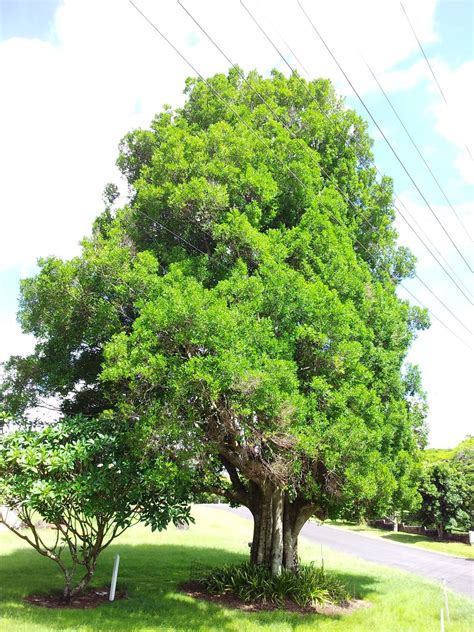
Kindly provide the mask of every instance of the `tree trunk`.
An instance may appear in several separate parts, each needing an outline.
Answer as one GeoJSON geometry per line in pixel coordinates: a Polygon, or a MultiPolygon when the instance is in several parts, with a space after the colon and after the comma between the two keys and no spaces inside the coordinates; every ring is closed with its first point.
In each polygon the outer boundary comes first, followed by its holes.
{"type": "Polygon", "coordinates": [[[279,574],[283,568],[289,570],[296,571],[298,567],[298,536],[301,529],[315,508],[307,503],[295,502],[290,502],[288,495],[280,489],[267,484],[258,488],[254,487],[252,500],[249,504],[254,518],[254,526],[251,550],[251,559],[253,563],[267,566],[271,571],[273,575],[279,574]]]}
{"type": "Polygon", "coordinates": [[[65,587],[63,593],[64,601],[69,602],[77,595],[83,592],[91,580],[94,574],[95,568],[95,561],[92,566],[87,568],[86,572],[74,588],[72,585],[72,582],[75,569],[72,572],[68,571],[65,572],[65,587]]]}
{"type": "Polygon", "coordinates": [[[90,568],[84,575],[76,586],[71,592],[71,598],[77,595],[82,593],[87,586],[91,580],[94,574],[94,568],[90,568]]]}

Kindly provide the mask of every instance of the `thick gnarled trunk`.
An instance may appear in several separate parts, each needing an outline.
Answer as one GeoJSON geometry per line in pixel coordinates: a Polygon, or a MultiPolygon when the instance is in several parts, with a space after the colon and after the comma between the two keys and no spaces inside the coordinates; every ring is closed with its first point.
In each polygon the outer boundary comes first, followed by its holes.
{"type": "Polygon", "coordinates": [[[298,569],[298,535],[303,525],[314,511],[315,507],[299,502],[290,502],[287,493],[280,489],[269,484],[258,486],[254,484],[249,505],[253,515],[254,521],[253,539],[251,546],[251,561],[256,564],[267,566],[273,574],[279,574],[283,568],[294,571],[298,569]]]}
{"type": "Polygon", "coordinates": [[[265,566],[274,574],[279,574],[283,568],[295,572],[298,568],[298,535],[307,520],[319,510],[318,506],[306,498],[299,496],[291,500],[283,478],[270,475],[269,467],[263,467],[255,455],[235,442],[230,449],[223,450],[221,443],[220,459],[228,474],[231,484],[231,489],[227,488],[222,491],[218,488],[214,489],[230,501],[248,507],[253,515],[254,527],[251,549],[251,563],[265,566]]]}

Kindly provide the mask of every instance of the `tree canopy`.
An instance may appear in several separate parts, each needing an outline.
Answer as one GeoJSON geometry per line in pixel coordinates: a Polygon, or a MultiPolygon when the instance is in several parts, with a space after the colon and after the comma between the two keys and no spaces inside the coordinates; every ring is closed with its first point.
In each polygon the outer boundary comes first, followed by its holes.
{"type": "Polygon", "coordinates": [[[185,453],[202,486],[252,510],[255,521],[251,560],[277,569],[297,565],[297,535],[309,515],[357,516],[381,513],[410,499],[416,450],[425,443],[425,403],[418,368],[404,365],[408,350],[418,330],[429,326],[426,312],[397,297],[397,285],[414,271],[414,256],[396,243],[391,179],[377,181],[366,124],[338,98],[328,80],[306,82],[295,74],[288,78],[275,71],[269,79],[252,72],[244,80],[238,69],[205,81],[190,78],[186,85],[187,103],[179,109],[166,108],[153,119],[150,129],[132,131],[123,138],[117,163],[129,186],[129,204],[115,210],[116,189],[109,187],[105,193],[106,206],[80,256],[67,262],[52,258],[41,261],[39,275],[23,282],[19,318],[25,331],[35,334],[38,343],[32,356],[9,360],[1,400],[12,415],[57,396],[63,412],[95,415],[105,410],[119,411],[125,418],[145,420],[178,453],[185,453]]]}

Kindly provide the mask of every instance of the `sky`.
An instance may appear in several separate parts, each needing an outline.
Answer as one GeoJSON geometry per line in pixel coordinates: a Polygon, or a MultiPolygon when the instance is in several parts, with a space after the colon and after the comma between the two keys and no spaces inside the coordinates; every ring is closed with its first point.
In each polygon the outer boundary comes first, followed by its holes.
{"type": "MultiPolygon", "coordinates": [[[[0,66],[2,74],[2,97],[0,101],[0,362],[14,354],[26,354],[32,349],[33,339],[22,334],[15,318],[20,279],[35,274],[37,258],[52,255],[68,258],[79,253],[79,240],[90,231],[91,222],[102,209],[102,191],[107,181],[122,184],[115,165],[120,137],[133,128],[146,127],[164,104],[182,105],[184,80],[194,72],[160,37],[127,0],[0,0],[0,66]]],[[[439,83],[440,92],[398,1],[392,0],[300,0],[302,4],[380,127],[369,121],[377,168],[393,178],[397,205],[415,227],[461,289],[462,293],[399,216],[396,221],[400,243],[410,247],[417,257],[418,278],[403,283],[432,313],[432,327],[419,335],[407,358],[420,366],[429,404],[429,444],[434,447],[452,447],[473,431],[473,380],[472,299],[473,237],[474,147],[474,28],[474,0],[404,0],[403,5],[439,83]],[[370,66],[439,183],[439,189],[365,65],[370,66]],[[382,137],[388,139],[416,186],[382,137]]],[[[291,66],[307,78],[329,77],[350,106],[368,120],[369,116],[294,0],[244,0],[291,66]]],[[[266,76],[274,67],[288,74],[288,67],[252,22],[239,0],[181,0],[232,60],[247,71],[255,68],[266,76]]],[[[135,0],[137,6],[160,28],[204,76],[227,71],[228,63],[174,0],[135,0]]],[[[417,303],[402,287],[399,295],[417,303]]]]}

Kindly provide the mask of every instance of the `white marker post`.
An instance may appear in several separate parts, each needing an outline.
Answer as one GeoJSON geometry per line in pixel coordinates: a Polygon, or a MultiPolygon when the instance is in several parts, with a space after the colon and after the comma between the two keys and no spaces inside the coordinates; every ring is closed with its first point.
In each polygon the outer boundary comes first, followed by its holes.
{"type": "Polygon", "coordinates": [[[119,564],[120,560],[120,556],[117,554],[115,558],[113,569],[111,584],[109,596],[109,601],[114,601],[115,597],[117,579],[118,575],[119,564]]]}
{"type": "Polygon", "coordinates": [[[445,609],[448,623],[449,621],[450,623],[450,616],[448,600],[447,587],[446,579],[443,578],[443,587],[444,599],[445,609]]]}
{"type": "Polygon", "coordinates": [[[440,630],[441,632],[445,632],[444,617],[444,612],[443,608],[441,608],[440,613],[440,630]]]}

